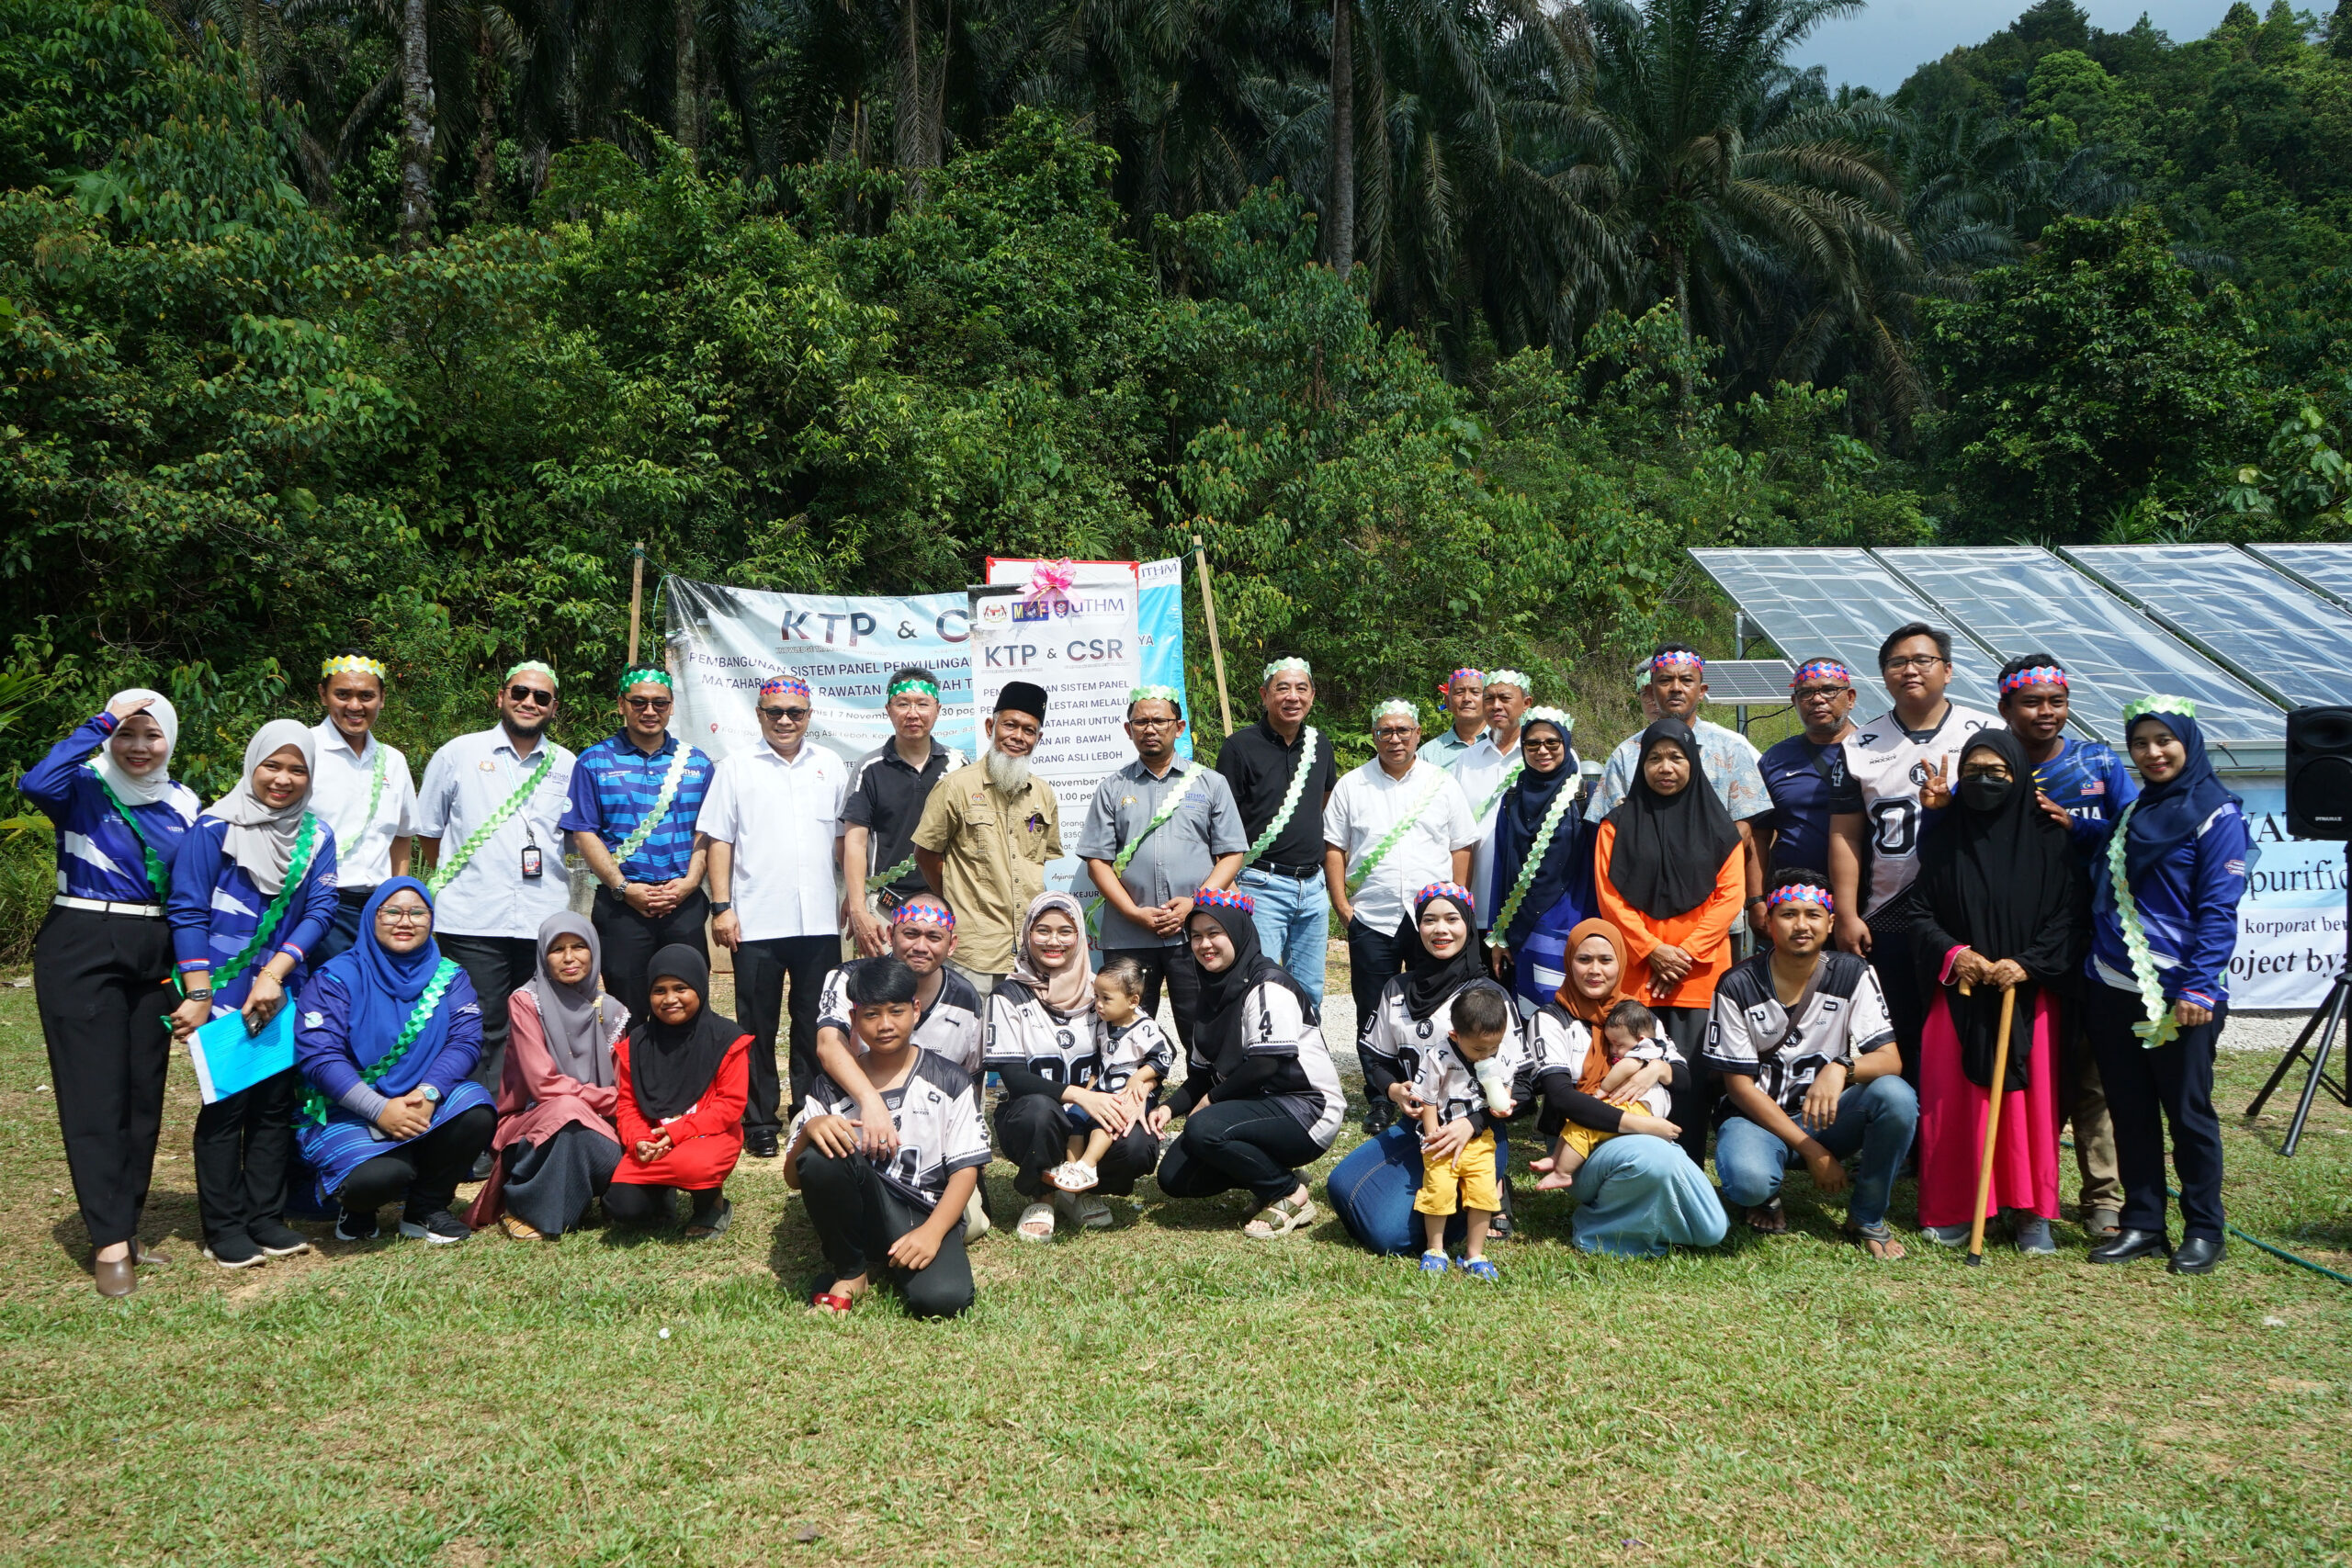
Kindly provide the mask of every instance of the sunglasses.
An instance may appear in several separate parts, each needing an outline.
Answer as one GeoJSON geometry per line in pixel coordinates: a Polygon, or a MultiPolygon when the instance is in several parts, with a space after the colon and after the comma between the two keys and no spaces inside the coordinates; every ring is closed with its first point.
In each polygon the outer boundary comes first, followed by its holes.
{"type": "Polygon", "coordinates": [[[1793,694],[1794,700],[1800,703],[1813,701],[1826,700],[1849,692],[1851,687],[1844,685],[1829,686],[1811,686],[1800,689],[1793,694]]]}
{"type": "Polygon", "coordinates": [[[518,705],[528,705],[551,706],[556,700],[554,693],[520,684],[514,684],[507,687],[506,695],[511,702],[518,705]]]}
{"type": "Polygon", "coordinates": [[[669,697],[626,696],[621,700],[632,709],[655,712],[667,711],[673,706],[673,699],[669,697]]]}
{"type": "Polygon", "coordinates": [[[1565,742],[1555,738],[1529,739],[1523,741],[1524,749],[1530,750],[1557,750],[1565,749],[1565,742]]]}
{"type": "Polygon", "coordinates": [[[762,705],[757,711],[763,716],[771,720],[786,720],[797,723],[808,718],[812,709],[807,706],[795,706],[762,705]]]}

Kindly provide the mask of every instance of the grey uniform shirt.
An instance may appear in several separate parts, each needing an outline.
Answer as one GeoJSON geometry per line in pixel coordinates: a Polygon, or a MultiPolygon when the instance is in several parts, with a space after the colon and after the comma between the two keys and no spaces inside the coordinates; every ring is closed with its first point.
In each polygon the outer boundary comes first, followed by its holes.
{"type": "MultiPolygon", "coordinates": [[[[1189,784],[1174,762],[1164,777],[1155,778],[1139,759],[1102,781],[1091,802],[1076,848],[1082,859],[1111,861],[1137,838],[1171,795],[1189,791],[1169,818],[1144,838],[1120,878],[1136,904],[1149,908],[1194,894],[1205,882],[1218,856],[1244,852],[1249,844],[1229,784],[1216,771],[1197,763],[1189,784]]],[[[1178,946],[1184,941],[1181,933],[1162,939],[1106,906],[1102,909],[1100,946],[1106,950],[1178,946]]]]}

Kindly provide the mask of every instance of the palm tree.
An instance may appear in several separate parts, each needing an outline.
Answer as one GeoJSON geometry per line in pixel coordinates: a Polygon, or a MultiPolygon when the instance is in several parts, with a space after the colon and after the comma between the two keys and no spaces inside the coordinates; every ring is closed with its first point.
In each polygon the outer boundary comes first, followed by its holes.
{"type": "Polygon", "coordinates": [[[1674,299],[1687,337],[1708,336],[1750,365],[1775,357],[1756,330],[1773,314],[1773,292],[1793,280],[1850,320],[1865,312],[1864,276],[1873,262],[1900,261],[1915,254],[1888,159],[1871,141],[1897,123],[1892,109],[1871,97],[1831,103],[1816,73],[1799,73],[1785,62],[1788,51],[1826,18],[1860,9],[1861,0],[1592,0],[1586,9],[1595,41],[1597,108],[1608,141],[1607,166],[1621,193],[1611,213],[1636,261],[1645,298],[1674,299]]]}

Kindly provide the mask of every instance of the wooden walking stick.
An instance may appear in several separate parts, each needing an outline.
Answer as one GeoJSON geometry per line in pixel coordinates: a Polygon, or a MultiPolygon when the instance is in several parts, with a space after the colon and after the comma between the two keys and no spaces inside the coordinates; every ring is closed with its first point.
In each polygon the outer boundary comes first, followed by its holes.
{"type": "MultiPolygon", "coordinates": [[[[2006,1094],[2006,1073],[2016,994],[2014,987],[2003,987],[1996,1056],[1991,1077],[1988,1109],[1979,1180],[1977,1185],[1966,1262],[1971,1267],[1982,1267],[1986,1218],[1985,1211],[1991,1190],[2002,1102],[2006,1094]]],[[[1962,995],[1970,994],[1970,988],[1963,983],[1962,995]]]]}

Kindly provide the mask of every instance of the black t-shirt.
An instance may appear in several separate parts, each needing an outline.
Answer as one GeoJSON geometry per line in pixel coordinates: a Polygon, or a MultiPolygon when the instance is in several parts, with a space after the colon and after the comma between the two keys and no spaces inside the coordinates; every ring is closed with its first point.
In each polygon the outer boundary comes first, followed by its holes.
{"type": "MultiPolygon", "coordinates": [[[[949,769],[962,765],[959,754],[933,739],[931,755],[920,772],[909,766],[897,753],[895,742],[888,742],[860,759],[854,767],[842,813],[843,822],[869,829],[871,865],[848,869],[861,888],[864,880],[908,859],[913,852],[912,837],[933,786],[949,769]]],[[[920,870],[911,868],[888,885],[888,890],[902,898],[928,890],[920,870]]]]}
{"type": "Polygon", "coordinates": [[[1336,785],[1337,769],[1329,739],[1317,732],[1312,759],[1305,758],[1305,741],[1313,722],[1303,725],[1297,739],[1286,745],[1263,719],[1226,739],[1216,765],[1232,789],[1246,834],[1253,844],[1279,811],[1297,768],[1303,765],[1310,770],[1295,808],[1281,835],[1260,855],[1258,863],[1293,868],[1319,867],[1323,864],[1323,801],[1336,785]]]}

